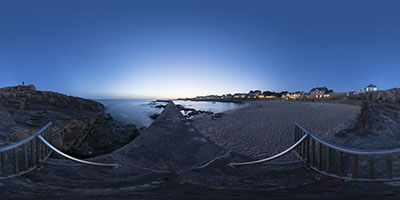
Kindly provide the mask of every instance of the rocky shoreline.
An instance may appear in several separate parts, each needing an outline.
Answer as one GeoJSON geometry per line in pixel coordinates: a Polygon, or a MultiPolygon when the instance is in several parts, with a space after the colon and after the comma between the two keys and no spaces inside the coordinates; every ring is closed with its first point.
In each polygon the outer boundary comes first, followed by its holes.
{"type": "Polygon", "coordinates": [[[53,144],[58,148],[74,156],[83,158],[95,156],[111,152],[123,146],[128,143],[140,134],[139,130],[133,125],[119,122],[114,120],[109,114],[105,113],[105,109],[102,104],[94,101],[53,92],[45,91],[38,91],[34,85],[20,86],[0,88],[0,145],[4,145],[15,142],[25,138],[34,133],[49,122],[53,122],[53,144]]]}
{"type": "MultiPolygon", "coordinates": [[[[193,118],[193,116],[201,114],[211,115],[215,115],[216,113],[209,111],[198,110],[191,108],[187,108],[181,105],[177,105],[175,106],[179,109],[183,116],[189,119],[193,118]]],[[[152,118],[154,120],[161,115],[157,113],[154,114],[149,117],[152,118]]],[[[168,104],[164,105],[160,105],[154,106],[157,108],[162,109],[166,108],[166,107],[168,104]]],[[[171,102],[169,101],[158,100],[156,101],[167,102],[171,102]]]]}

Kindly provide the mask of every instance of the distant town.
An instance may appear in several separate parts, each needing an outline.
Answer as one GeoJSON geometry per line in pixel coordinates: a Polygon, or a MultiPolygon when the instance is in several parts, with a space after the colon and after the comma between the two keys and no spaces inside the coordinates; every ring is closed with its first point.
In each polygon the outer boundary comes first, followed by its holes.
{"type": "Polygon", "coordinates": [[[210,101],[229,101],[244,100],[267,99],[282,99],[286,100],[307,99],[318,99],[322,98],[329,99],[336,99],[361,93],[366,92],[373,92],[379,90],[374,84],[370,84],[358,92],[354,91],[346,92],[340,92],[336,93],[332,90],[325,87],[316,87],[311,89],[308,93],[303,91],[290,92],[286,91],[278,92],[270,91],[252,90],[247,93],[238,93],[230,94],[216,95],[198,96],[194,98],[180,98],[177,100],[187,100],[210,101]]]}

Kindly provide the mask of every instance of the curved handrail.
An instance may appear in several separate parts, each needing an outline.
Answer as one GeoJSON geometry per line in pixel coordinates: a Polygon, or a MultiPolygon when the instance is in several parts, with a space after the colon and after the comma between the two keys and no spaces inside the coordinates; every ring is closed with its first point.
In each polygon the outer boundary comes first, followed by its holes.
{"type": "Polygon", "coordinates": [[[396,148],[388,150],[362,150],[349,148],[333,144],[322,139],[317,136],[309,131],[299,124],[300,123],[295,122],[296,125],[303,130],[306,134],[306,135],[310,135],[312,138],[326,146],[332,149],[346,153],[352,154],[365,155],[372,155],[387,154],[396,153],[400,152],[400,148],[396,148]]]}
{"type": "Polygon", "coordinates": [[[0,152],[2,152],[10,150],[18,147],[21,146],[35,138],[35,137],[39,135],[50,126],[52,125],[52,122],[50,122],[34,134],[24,139],[12,144],[10,144],[6,146],[0,147],[0,152]]]}
{"type": "Polygon", "coordinates": [[[74,161],[77,162],[89,165],[101,166],[108,167],[113,167],[117,168],[121,166],[118,164],[111,164],[99,163],[87,161],[76,158],[75,158],[64,153],[59,150],[53,146],[46,140],[40,135],[37,137],[50,148],[55,152],[59,154],[64,157],[74,161]]]}
{"type": "Polygon", "coordinates": [[[249,165],[256,164],[273,160],[282,156],[286,154],[295,148],[304,140],[309,136],[306,134],[294,144],[290,147],[283,151],[282,152],[270,157],[258,160],[246,162],[238,163],[229,163],[228,166],[238,166],[249,165]]]}

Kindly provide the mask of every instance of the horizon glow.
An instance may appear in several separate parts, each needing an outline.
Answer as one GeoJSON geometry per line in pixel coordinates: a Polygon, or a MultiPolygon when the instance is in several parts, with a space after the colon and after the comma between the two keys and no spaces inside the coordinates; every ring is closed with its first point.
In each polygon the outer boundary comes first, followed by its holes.
{"type": "Polygon", "coordinates": [[[18,85],[23,81],[27,84],[33,84],[40,90],[49,90],[87,98],[167,98],[190,97],[214,94],[240,93],[258,89],[264,91],[308,91],[312,88],[324,86],[337,92],[359,91],[369,84],[376,84],[380,90],[400,87],[400,58],[398,54],[400,50],[400,11],[400,1],[347,0],[325,1],[313,0],[297,1],[293,0],[273,1],[264,0],[246,1],[209,0],[203,1],[162,1],[94,0],[80,1],[76,0],[62,1],[39,0],[0,2],[0,87],[18,85]]]}

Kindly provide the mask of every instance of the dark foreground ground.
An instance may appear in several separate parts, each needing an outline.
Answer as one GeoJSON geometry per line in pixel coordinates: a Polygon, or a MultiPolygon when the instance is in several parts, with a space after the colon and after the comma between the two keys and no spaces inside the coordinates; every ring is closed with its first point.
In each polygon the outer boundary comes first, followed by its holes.
{"type": "MultiPolygon", "coordinates": [[[[160,116],[146,132],[124,147],[112,153],[92,158],[93,161],[108,163],[120,163],[122,167],[115,169],[86,166],[67,166],[46,164],[40,169],[20,177],[0,181],[0,199],[339,199],[398,199],[400,195],[400,182],[383,183],[379,182],[348,182],[320,175],[313,171],[304,167],[302,163],[291,165],[258,165],[230,168],[227,163],[252,160],[252,158],[227,150],[216,144],[202,134],[193,126],[191,122],[184,118],[174,104],[169,104],[160,116]]],[[[50,159],[58,163],[71,163],[64,160],[50,159]]]]}

